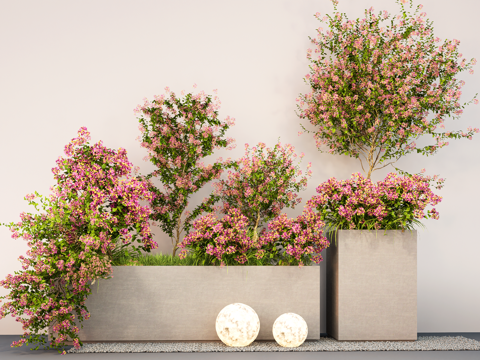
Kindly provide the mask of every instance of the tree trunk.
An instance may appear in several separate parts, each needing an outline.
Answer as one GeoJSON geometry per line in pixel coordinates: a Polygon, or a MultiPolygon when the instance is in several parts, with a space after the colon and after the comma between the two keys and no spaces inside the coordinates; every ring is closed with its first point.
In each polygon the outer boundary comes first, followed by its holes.
{"type": "Polygon", "coordinates": [[[374,156],[376,147],[374,141],[372,141],[372,142],[369,153],[367,158],[369,169],[367,175],[367,179],[370,179],[371,177],[372,172],[374,171],[375,163],[374,156]]]}
{"type": "Polygon", "coordinates": [[[258,211],[257,216],[256,223],[254,229],[253,239],[252,239],[255,244],[258,240],[258,237],[257,230],[260,218],[260,211],[258,211]]]}
{"type": "Polygon", "coordinates": [[[180,229],[181,225],[181,215],[178,219],[176,229],[176,236],[172,240],[173,245],[172,256],[175,256],[178,248],[178,245],[180,241],[180,237],[181,233],[180,229]]]}
{"type": "Polygon", "coordinates": [[[371,174],[373,171],[373,167],[369,167],[369,170],[367,175],[367,179],[370,179],[371,178],[371,174]]]}

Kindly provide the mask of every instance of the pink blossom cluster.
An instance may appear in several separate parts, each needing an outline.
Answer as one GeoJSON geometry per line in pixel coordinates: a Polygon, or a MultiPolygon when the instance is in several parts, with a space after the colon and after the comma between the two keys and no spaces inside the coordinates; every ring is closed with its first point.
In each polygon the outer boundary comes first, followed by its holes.
{"type": "Polygon", "coordinates": [[[225,133],[234,123],[235,119],[228,117],[224,120],[220,120],[218,114],[220,103],[218,96],[211,97],[202,91],[196,94],[182,92],[182,97],[177,97],[167,86],[165,95],[154,96],[154,100],[150,101],[146,99],[142,105],[137,106],[135,112],[140,114],[139,118],[141,135],[141,146],[148,150],[147,159],[155,165],[157,169],[145,177],[147,180],[158,179],[161,183],[161,188],[157,188],[150,182],[154,197],[150,204],[153,210],[151,219],[160,224],[161,228],[172,238],[173,250],[174,255],[180,240],[180,234],[184,231],[188,233],[193,219],[205,210],[208,203],[203,203],[193,210],[187,213],[188,200],[191,195],[203,187],[207,182],[220,177],[225,168],[231,166],[232,162],[229,158],[225,160],[220,158],[212,164],[205,165],[201,159],[212,154],[216,149],[223,148],[230,149],[234,147],[234,139],[225,137],[225,133]],[[182,221],[182,215],[186,215],[186,219],[182,221]]]}
{"type": "Polygon", "coordinates": [[[280,143],[276,144],[273,148],[268,148],[264,143],[260,143],[250,149],[249,144],[245,144],[245,155],[235,163],[235,171],[228,171],[228,178],[220,180],[214,184],[215,194],[219,196],[223,202],[223,212],[227,213],[229,209],[234,208],[240,209],[241,213],[248,219],[248,226],[256,228],[265,222],[279,215],[283,207],[295,207],[302,199],[298,197],[297,192],[306,188],[307,184],[307,178],[311,176],[311,162],[307,166],[307,173],[302,176],[302,170],[293,162],[298,158],[302,158],[304,154],[297,155],[292,145],[288,144],[284,146],[280,143]]]}
{"type": "Polygon", "coordinates": [[[222,265],[234,262],[241,264],[247,262],[249,258],[255,255],[256,249],[255,244],[248,235],[248,219],[237,209],[231,209],[220,221],[212,212],[196,220],[193,224],[193,231],[188,234],[179,246],[182,250],[180,254],[180,258],[184,258],[190,250],[193,250],[195,255],[200,259],[202,258],[206,260],[205,265],[212,263],[218,263],[222,265]]]}
{"type": "Polygon", "coordinates": [[[99,278],[108,278],[111,273],[111,262],[114,252],[131,245],[136,241],[141,241],[141,248],[147,251],[158,246],[152,239],[148,221],[150,213],[149,208],[141,205],[140,201],[151,200],[152,195],[146,183],[129,177],[132,164],[128,161],[125,149],[113,150],[104,147],[101,142],[92,146],[88,144],[90,135],[86,128],[80,128],[78,135],[65,148],[66,158],[59,158],[53,171],[56,182],[49,197],[43,197],[36,192],[25,197],[38,213],[22,213],[20,222],[5,225],[12,231],[12,238],[24,238],[29,248],[25,257],[20,255],[22,270],[8,275],[0,283],[10,294],[0,298],[4,301],[0,308],[0,320],[9,314],[22,324],[25,332],[21,340],[14,342],[11,346],[20,346],[27,342],[47,343],[40,332],[51,325],[57,334],[50,343],[50,347],[60,349],[67,339],[72,339],[77,349],[81,344],[78,337],[77,321],[88,319],[89,314],[84,302],[91,292],[89,284],[99,278]]]}
{"type": "Polygon", "coordinates": [[[426,211],[426,207],[430,205],[434,206],[440,202],[442,197],[435,195],[430,188],[429,181],[420,175],[400,177],[394,173],[389,173],[384,180],[374,183],[369,179],[364,178],[360,173],[354,173],[349,180],[338,181],[333,177],[318,186],[316,190],[319,195],[314,196],[307,202],[307,206],[315,208],[328,226],[337,229],[411,229],[415,225],[420,224],[419,220],[426,218],[438,219],[439,215],[435,208],[426,211]]]}
{"type": "Polygon", "coordinates": [[[302,266],[308,265],[312,262],[318,264],[323,260],[321,252],[331,244],[323,234],[323,228],[325,224],[321,219],[319,214],[314,212],[312,208],[306,207],[301,215],[294,219],[289,219],[286,214],[282,214],[268,223],[268,231],[264,233],[261,239],[261,243],[267,247],[266,252],[270,253],[280,246],[283,250],[279,255],[279,264],[289,264],[302,266]]]}
{"type": "MultiPolygon", "coordinates": [[[[319,27],[317,38],[310,38],[318,56],[312,56],[312,49],[307,50],[307,57],[312,62],[310,74],[305,75],[312,91],[297,98],[300,117],[306,119],[316,127],[315,138],[319,149],[335,154],[341,154],[359,158],[368,179],[372,171],[394,162],[402,156],[412,152],[417,152],[428,155],[449,144],[448,139],[470,138],[480,130],[472,127],[465,131],[439,131],[448,117],[459,119],[465,105],[460,103],[461,89],[465,83],[455,76],[466,69],[473,73],[472,67],[476,62],[475,58],[467,62],[458,49],[460,42],[456,39],[437,44],[440,40],[434,37],[432,25],[419,5],[413,14],[406,11],[402,4],[400,16],[393,16],[384,11],[376,15],[373,8],[366,10],[364,19],[349,20],[344,13],[337,12],[322,18],[318,12],[315,17],[328,25],[329,29],[325,31],[319,27]],[[421,147],[417,145],[416,139],[426,134],[435,139],[435,143],[421,147]],[[433,118],[429,119],[429,114],[434,114],[433,118]]],[[[469,103],[478,101],[475,97],[469,103]]]]}
{"type": "Polygon", "coordinates": [[[320,220],[320,216],[310,209],[305,209],[302,215],[294,219],[288,219],[284,213],[271,221],[268,225],[268,230],[263,230],[258,241],[254,241],[248,226],[248,220],[237,208],[230,208],[225,216],[219,220],[212,212],[204,216],[194,222],[194,229],[179,246],[182,250],[179,258],[184,258],[189,254],[198,260],[201,265],[274,265],[296,265],[301,266],[322,261],[321,251],[330,245],[328,241],[323,235],[322,228],[325,224],[320,220]]]}
{"type": "MultiPolygon", "coordinates": [[[[65,148],[65,154],[70,157],[65,159],[61,157],[56,161],[57,167],[52,169],[57,185],[53,190],[53,197],[66,202],[57,210],[63,215],[67,210],[70,215],[68,225],[71,229],[65,231],[75,237],[79,229],[87,225],[94,226],[99,229],[104,229],[117,237],[121,236],[124,240],[132,237],[128,235],[129,229],[136,229],[139,225],[139,231],[144,247],[150,249],[158,246],[152,239],[148,221],[151,210],[146,206],[139,205],[141,200],[153,200],[153,195],[148,187],[148,183],[132,178],[131,174],[133,165],[128,161],[126,149],[121,148],[117,151],[104,147],[101,141],[91,146],[85,145],[90,138],[90,135],[86,128],[80,128],[79,137],[72,140],[65,148]],[[122,230],[114,231],[114,227],[119,225],[119,218],[123,219],[122,230]],[[73,154],[73,143],[77,146],[73,154]],[[84,207],[85,202],[89,204],[88,208],[84,207]]],[[[103,247],[111,240],[102,237],[101,232],[99,236],[103,241],[103,247]]]]}

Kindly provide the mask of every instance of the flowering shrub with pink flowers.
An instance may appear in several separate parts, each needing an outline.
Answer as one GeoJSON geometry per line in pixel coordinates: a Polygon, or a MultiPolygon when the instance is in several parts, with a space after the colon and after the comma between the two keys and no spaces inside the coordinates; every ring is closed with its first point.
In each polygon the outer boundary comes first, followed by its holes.
{"type": "MultiPolygon", "coordinates": [[[[307,174],[298,179],[303,174],[298,165],[293,164],[297,156],[294,151],[294,147],[289,144],[283,146],[279,142],[273,148],[266,148],[265,143],[259,143],[256,147],[250,148],[248,144],[245,145],[245,155],[234,163],[235,171],[228,171],[228,179],[222,179],[215,183],[215,193],[223,202],[223,212],[227,213],[230,208],[237,208],[247,219],[249,227],[253,228],[253,242],[258,240],[257,228],[267,221],[279,215],[284,206],[294,208],[302,199],[298,197],[297,192],[307,187],[307,177],[311,176],[311,162],[307,166],[307,174]]],[[[303,158],[303,152],[298,158],[303,158]]]]}
{"type": "Polygon", "coordinates": [[[261,241],[265,253],[275,255],[270,257],[275,259],[276,263],[280,265],[286,264],[303,266],[304,265],[310,265],[312,262],[318,264],[323,260],[321,252],[329,246],[329,242],[323,234],[323,229],[325,224],[320,215],[307,206],[301,215],[294,219],[289,219],[286,214],[282,214],[269,222],[267,231],[262,236],[261,241]]]}
{"type": "Polygon", "coordinates": [[[390,172],[384,180],[374,183],[369,179],[365,178],[359,173],[354,173],[350,180],[337,181],[334,177],[318,186],[316,190],[318,194],[308,201],[306,205],[317,210],[322,220],[326,222],[328,228],[336,230],[341,229],[380,229],[384,230],[407,229],[412,229],[417,225],[421,225],[420,220],[426,218],[438,219],[439,215],[435,208],[426,211],[426,207],[430,205],[434,206],[440,202],[442,198],[431,191],[428,180],[419,175],[400,177],[390,172]]]}
{"type": "Polygon", "coordinates": [[[256,264],[260,262],[262,258],[258,256],[259,245],[254,243],[248,233],[248,219],[237,209],[231,208],[223,218],[218,219],[214,213],[210,213],[196,220],[193,224],[193,231],[188,234],[179,246],[182,250],[179,256],[183,259],[190,252],[199,265],[224,265],[252,263],[252,259],[256,264]]]}
{"type": "Polygon", "coordinates": [[[462,114],[464,106],[472,102],[478,104],[476,96],[468,103],[460,104],[461,89],[465,82],[458,79],[458,74],[466,70],[473,74],[472,66],[477,62],[474,58],[468,62],[458,50],[460,40],[444,40],[442,44],[439,38],[434,36],[432,23],[418,5],[413,14],[405,9],[405,4],[413,5],[412,0],[401,0],[401,11],[399,15],[393,16],[386,11],[375,14],[373,8],[366,10],[364,19],[349,20],[345,14],[337,11],[338,0],[332,0],[336,13],[322,17],[318,12],[315,17],[329,26],[325,32],[320,26],[317,38],[310,38],[319,57],[312,58],[312,49],[308,49],[307,58],[311,60],[311,72],[305,77],[312,91],[299,97],[299,116],[307,120],[316,127],[315,137],[319,150],[358,158],[368,179],[373,171],[394,163],[401,157],[412,152],[430,155],[449,144],[448,139],[471,138],[479,129],[470,128],[466,131],[441,131],[447,118],[458,119],[462,114]],[[424,146],[418,146],[415,141],[423,135],[432,136],[435,142],[424,146]]]}
{"type": "Polygon", "coordinates": [[[196,94],[189,93],[182,97],[177,97],[167,86],[165,95],[155,96],[153,101],[145,100],[144,104],[137,107],[134,112],[140,113],[141,146],[147,149],[150,154],[146,157],[158,168],[144,178],[150,181],[151,189],[154,194],[151,204],[153,212],[150,219],[158,222],[163,231],[171,237],[174,256],[183,232],[188,233],[191,227],[192,221],[203,212],[209,211],[215,202],[216,198],[210,197],[191,211],[187,211],[189,197],[200,189],[212,179],[219,178],[225,168],[231,166],[230,158],[224,161],[220,158],[212,164],[206,165],[202,162],[203,158],[212,154],[215,149],[226,147],[232,149],[235,141],[231,138],[225,138],[225,133],[234,123],[234,118],[227,117],[224,121],[219,119],[218,114],[220,102],[217,96],[213,98],[203,92],[196,94]],[[156,187],[151,180],[158,179],[161,183],[161,188],[156,187]]]}
{"type": "Polygon", "coordinates": [[[52,171],[56,182],[49,197],[43,197],[37,193],[25,196],[27,201],[36,208],[36,213],[22,213],[19,223],[4,224],[13,232],[12,238],[22,238],[28,242],[29,249],[26,255],[19,258],[23,269],[1,281],[0,285],[9,290],[9,294],[0,298],[3,302],[0,308],[0,319],[10,315],[23,324],[24,334],[20,340],[14,342],[12,346],[34,343],[51,348],[61,349],[70,338],[77,349],[81,344],[78,335],[78,324],[90,317],[84,301],[91,292],[89,284],[99,278],[109,278],[111,271],[112,257],[128,246],[147,251],[158,246],[152,239],[149,224],[150,208],[141,205],[140,201],[153,199],[147,184],[130,176],[131,166],[124,149],[114,150],[104,147],[101,141],[89,146],[90,135],[86,128],[80,128],[78,135],[65,148],[65,158],[60,157],[52,171]],[[55,334],[49,345],[41,333],[49,326],[55,334]]]}
{"type": "Polygon", "coordinates": [[[189,253],[195,260],[197,264],[204,265],[296,265],[302,266],[322,261],[321,251],[330,244],[323,234],[322,228],[324,225],[319,216],[310,209],[305,209],[302,215],[294,219],[289,219],[283,214],[273,219],[268,225],[268,230],[264,229],[256,242],[249,227],[248,218],[242,214],[239,209],[229,208],[226,215],[220,220],[211,213],[195,221],[193,225],[194,229],[179,246],[182,250],[179,258],[185,258],[189,253]]]}

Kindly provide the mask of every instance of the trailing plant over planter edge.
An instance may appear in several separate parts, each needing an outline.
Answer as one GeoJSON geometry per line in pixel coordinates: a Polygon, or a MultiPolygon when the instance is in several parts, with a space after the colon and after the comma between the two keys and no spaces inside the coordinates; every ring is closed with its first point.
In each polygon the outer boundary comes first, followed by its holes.
{"type": "Polygon", "coordinates": [[[97,279],[110,277],[112,258],[123,253],[127,247],[148,252],[158,246],[152,239],[148,221],[151,209],[139,204],[143,200],[151,200],[152,195],[148,188],[148,184],[131,177],[132,164],[128,160],[125,150],[121,148],[117,151],[104,147],[101,141],[92,146],[88,144],[90,134],[84,126],[65,148],[66,158],[59,157],[56,167],[52,169],[56,182],[49,197],[43,197],[37,193],[28,195],[24,198],[40,213],[21,213],[21,222],[5,224],[13,233],[11,238],[24,238],[28,243],[27,257],[21,256],[22,270],[8,275],[5,280],[0,281],[0,285],[9,290],[9,294],[0,298],[4,301],[0,309],[0,319],[10,315],[23,324],[24,333],[21,339],[12,343],[15,347],[31,343],[42,345],[46,348],[55,348],[60,352],[66,341],[70,338],[77,349],[81,346],[76,321],[80,322],[90,317],[85,302],[91,291],[89,283],[97,279]],[[51,326],[55,334],[49,345],[42,332],[51,326]]]}

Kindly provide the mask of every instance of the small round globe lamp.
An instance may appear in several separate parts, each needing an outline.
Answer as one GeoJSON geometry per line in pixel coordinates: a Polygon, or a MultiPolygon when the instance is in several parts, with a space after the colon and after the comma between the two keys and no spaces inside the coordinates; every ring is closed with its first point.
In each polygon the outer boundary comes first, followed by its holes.
{"type": "Polygon", "coordinates": [[[257,338],[260,328],[260,322],[258,316],[254,310],[247,305],[239,303],[235,303],[227,306],[221,310],[216,319],[216,331],[218,336],[223,343],[229,346],[236,347],[242,347],[250,344],[257,338]]]}
{"type": "Polygon", "coordinates": [[[284,347],[297,347],[301,345],[306,339],[308,334],[308,328],[307,324],[303,318],[299,315],[294,313],[286,313],[277,318],[273,326],[273,335],[275,339],[278,344],[284,347]]]}

